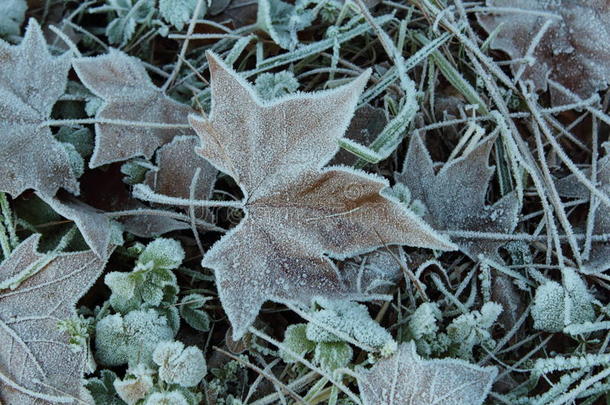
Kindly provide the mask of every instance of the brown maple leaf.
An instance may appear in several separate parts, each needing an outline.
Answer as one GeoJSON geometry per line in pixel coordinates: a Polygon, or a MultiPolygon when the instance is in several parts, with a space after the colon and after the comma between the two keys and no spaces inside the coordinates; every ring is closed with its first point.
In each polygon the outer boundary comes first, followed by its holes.
{"type": "Polygon", "coordinates": [[[30,19],[22,42],[17,47],[0,40],[0,163],[0,191],[7,192],[15,197],[30,188],[52,197],[59,188],[64,188],[75,194],[79,192],[78,182],[70,166],[68,154],[62,146],[53,136],[49,128],[42,124],[49,119],[54,104],[64,92],[72,56],[68,53],[54,58],[49,52],[39,25],[34,19],[30,19]]]}
{"type": "MultiPolygon", "coordinates": [[[[594,0],[590,1],[572,0],[551,1],[547,0],[487,0],[487,6],[505,8],[505,10],[488,14],[478,14],[478,20],[485,30],[490,33],[499,27],[499,32],[491,43],[492,48],[504,51],[514,59],[524,58],[529,54],[531,45],[543,26],[549,21],[549,25],[531,55],[534,59],[533,63],[516,63],[510,65],[514,74],[521,74],[522,79],[532,80],[537,90],[547,90],[548,78],[556,81],[582,98],[588,98],[599,90],[606,88],[610,77],[610,49],[607,45],[610,40],[610,9],[606,0],[594,0]],[[523,13],[513,11],[521,9],[523,13]]],[[[575,102],[574,100],[551,87],[552,102],[556,105],[575,102]]]]}
{"type": "Polygon", "coordinates": [[[81,403],[93,404],[93,400],[82,385],[82,380],[88,351],[82,347],[77,352],[69,343],[69,335],[58,328],[58,321],[76,317],[75,304],[102,272],[105,262],[91,251],[85,252],[61,254],[50,253],[42,254],[35,251],[41,236],[33,235],[19,245],[15,251],[0,266],[0,346],[0,402],[7,404],[34,404],[81,403]]]}
{"type": "Polygon", "coordinates": [[[490,391],[497,372],[496,367],[482,367],[457,359],[437,359],[427,360],[423,359],[417,354],[414,342],[401,344],[396,353],[390,357],[379,361],[370,369],[358,371],[358,384],[364,405],[389,405],[393,404],[428,405],[436,404],[451,405],[481,405],[490,391]]]}
{"type": "Polygon", "coordinates": [[[397,201],[380,193],[389,183],[383,178],[345,167],[324,167],[339,149],[338,142],[347,128],[359,96],[369,77],[369,71],[365,72],[349,84],[336,89],[315,93],[297,93],[270,101],[261,100],[251,85],[212,53],[207,53],[211,74],[212,108],[209,120],[190,115],[190,122],[202,139],[202,147],[197,151],[213,165],[234,178],[244,194],[245,218],[206,253],[201,264],[215,271],[221,301],[232,325],[235,339],[243,335],[265,301],[308,303],[315,296],[336,297],[349,296],[346,286],[341,283],[337,268],[328,257],[343,258],[372,250],[384,245],[406,245],[442,249],[454,249],[453,244],[431,228],[397,201]]]}
{"type": "Polygon", "coordinates": [[[171,99],[158,87],[153,84],[140,60],[115,49],[111,49],[108,54],[78,59],[73,62],[74,67],[83,84],[99,97],[103,99],[104,103],[97,112],[96,117],[101,120],[111,120],[144,123],[137,126],[133,125],[117,124],[110,122],[95,124],[96,136],[95,148],[90,163],[91,168],[137,156],[143,156],[150,158],[157,148],[171,141],[175,136],[193,133],[188,129],[173,127],[163,128],[145,125],[148,123],[173,124],[187,124],[187,115],[194,111],[189,107],[171,99]]]}

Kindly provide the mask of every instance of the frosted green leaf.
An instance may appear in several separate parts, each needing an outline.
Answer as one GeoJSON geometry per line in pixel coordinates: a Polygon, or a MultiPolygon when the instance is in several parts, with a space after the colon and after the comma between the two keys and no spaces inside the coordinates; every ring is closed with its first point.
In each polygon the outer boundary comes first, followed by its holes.
{"type": "Polygon", "coordinates": [[[0,36],[13,35],[19,35],[21,26],[24,21],[26,12],[28,7],[26,0],[3,0],[0,4],[0,36]]]}
{"type": "Polygon", "coordinates": [[[201,138],[202,147],[196,151],[213,165],[235,179],[245,196],[245,218],[205,254],[202,265],[214,270],[221,301],[233,328],[235,341],[241,337],[254,320],[264,301],[309,303],[315,296],[338,297],[353,296],[337,276],[337,269],[327,256],[343,258],[368,252],[384,245],[406,245],[453,250],[453,245],[395,200],[381,196],[380,191],[389,185],[386,179],[363,172],[343,167],[322,168],[338,150],[337,142],[344,134],[362,89],[368,78],[368,70],[348,85],[322,92],[293,94],[268,102],[261,100],[254,88],[213,54],[207,53],[211,74],[212,108],[209,119],[190,115],[190,122],[201,138]]]}
{"type": "Polygon", "coordinates": [[[74,129],[69,127],[63,127],[54,135],[60,142],[72,144],[78,153],[84,158],[90,156],[93,151],[94,139],[93,135],[89,129],[87,128],[74,129]]]}
{"type": "Polygon", "coordinates": [[[133,364],[150,362],[153,350],[159,342],[171,340],[174,336],[174,332],[165,317],[161,316],[153,309],[133,311],[124,316],[118,314],[110,315],[103,318],[97,323],[95,340],[96,356],[101,365],[116,366],[128,363],[133,364]]]}
{"type": "Polygon", "coordinates": [[[435,303],[422,303],[411,316],[408,323],[411,336],[416,340],[418,340],[424,337],[432,336],[436,334],[438,330],[437,322],[442,319],[442,314],[437,304],[435,303]]]}
{"type": "Polygon", "coordinates": [[[177,391],[173,391],[169,392],[164,392],[162,393],[158,392],[154,393],[148,397],[144,403],[144,405],[189,405],[188,401],[182,393],[177,391]]]}
{"type": "Polygon", "coordinates": [[[346,334],[360,342],[375,348],[381,349],[385,346],[390,346],[394,341],[392,337],[387,331],[371,318],[366,306],[348,301],[337,300],[335,301],[318,299],[318,302],[325,308],[312,314],[316,322],[310,322],[307,326],[306,335],[308,339],[317,342],[341,342],[342,339],[334,335],[331,331],[335,330],[346,334]],[[326,326],[326,329],[319,325],[320,324],[326,326]]]}
{"type": "MultiPolygon", "coordinates": [[[[96,118],[114,120],[168,124],[186,124],[188,114],[193,111],[187,106],[174,101],[163,93],[161,89],[153,84],[140,60],[115,49],[110,49],[108,54],[92,57],[75,59],[73,65],[82,83],[97,96],[105,101],[96,114],[96,118]]],[[[95,125],[96,139],[95,148],[89,164],[92,168],[138,156],[150,158],[157,148],[171,141],[175,136],[188,134],[190,130],[175,128],[155,128],[149,127],[99,123],[95,125]]]]}
{"type": "Polygon", "coordinates": [[[133,36],[135,32],[136,28],[136,22],[134,18],[114,18],[106,27],[106,36],[108,37],[108,41],[112,44],[117,44],[121,46],[126,45],[133,36]]]}
{"type": "Polygon", "coordinates": [[[190,326],[198,331],[207,332],[210,328],[210,317],[202,308],[204,304],[208,299],[200,294],[190,294],[182,297],[179,308],[180,315],[186,322],[190,326]]]}
{"type": "Polygon", "coordinates": [[[347,366],[353,358],[353,351],[350,345],[344,342],[321,342],[316,345],[314,353],[314,359],[323,369],[333,370],[347,366]]]}
{"type": "MultiPolygon", "coordinates": [[[[307,324],[295,324],[287,327],[284,337],[283,344],[285,346],[291,351],[302,356],[314,350],[316,345],[316,343],[308,339],[306,335],[307,324]]],[[[293,363],[297,361],[294,357],[280,349],[280,355],[286,363],[293,363]]]]}
{"type": "Polygon", "coordinates": [[[41,124],[49,119],[53,106],[65,90],[71,59],[69,53],[55,58],[50,54],[39,25],[34,19],[30,19],[25,35],[21,43],[17,47],[0,40],[0,162],[0,191],[7,192],[15,198],[26,189],[34,189],[45,195],[54,195],[59,188],[64,188],[75,194],[79,193],[79,185],[70,165],[69,157],[62,145],[53,136],[48,127],[41,124]]]}
{"type": "Polygon", "coordinates": [[[184,251],[178,241],[172,239],[162,238],[158,238],[149,243],[139,257],[137,263],[140,267],[149,266],[156,269],[160,269],[173,270],[180,266],[185,257],[184,251]]]}
{"type": "Polygon", "coordinates": [[[541,285],[537,288],[531,313],[534,323],[534,328],[550,332],[559,332],[563,330],[565,326],[595,321],[595,313],[592,304],[594,300],[585,283],[572,268],[565,268],[563,271],[563,283],[565,287],[554,281],[549,281],[541,285]]]}
{"type": "Polygon", "coordinates": [[[75,304],[87,291],[103,270],[105,262],[91,252],[70,253],[51,256],[37,253],[36,249],[40,236],[33,235],[20,244],[0,266],[0,283],[2,284],[30,268],[43,265],[14,289],[0,290],[0,393],[0,401],[4,404],[31,404],[70,403],[76,398],[85,403],[92,403],[91,396],[81,384],[87,361],[87,350],[75,351],[70,342],[70,335],[58,327],[58,321],[76,318],[75,304]]]}
{"type": "Polygon", "coordinates": [[[118,397],[113,385],[114,381],[118,379],[115,373],[109,370],[101,370],[100,372],[101,378],[91,378],[86,381],[85,386],[93,398],[95,404],[114,405],[124,405],[124,402],[118,397]]]}
{"type": "Polygon", "coordinates": [[[257,24],[268,33],[271,38],[281,47],[285,49],[293,50],[298,43],[297,32],[311,25],[314,18],[313,11],[305,9],[306,1],[297,0],[294,5],[278,0],[260,0],[258,3],[257,24]]]}
{"type": "MultiPolygon", "coordinates": [[[[163,19],[179,30],[182,30],[185,24],[190,21],[197,4],[197,0],[159,0],[159,12],[163,19]]],[[[202,13],[196,18],[202,18],[205,14],[207,5],[207,1],[203,1],[202,13]]]]}
{"type": "Polygon", "coordinates": [[[185,347],[181,342],[173,341],[158,344],[153,353],[152,359],[159,367],[159,378],[169,384],[177,384],[183,387],[193,387],[199,384],[207,372],[207,368],[205,359],[201,350],[194,346],[185,347]]]}
{"type": "MultiPolygon", "coordinates": [[[[610,51],[606,45],[610,38],[610,11],[605,0],[580,1],[576,0],[551,1],[547,0],[487,0],[487,6],[515,9],[513,13],[504,11],[500,13],[478,14],[478,20],[488,33],[503,25],[491,43],[492,47],[508,53],[512,59],[519,59],[527,56],[533,41],[545,24],[550,24],[532,53],[532,62],[524,65],[519,63],[509,65],[516,75],[523,69],[521,79],[533,81],[536,89],[547,90],[548,79],[558,82],[584,99],[588,98],[599,90],[606,88],[610,77],[610,51]],[[519,10],[538,12],[545,12],[552,15],[546,16],[519,12],[519,10]]],[[[563,104],[575,102],[571,98],[551,88],[551,96],[553,104],[563,104]]]]}
{"type": "Polygon", "coordinates": [[[76,178],[80,178],[84,173],[84,160],[73,145],[69,143],[61,142],[61,145],[66,153],[68,157],[68,161],[73,174],[76,178]]]}
{"type": "Polygon", "coordinates": [[[294,92],[299,88],[299,83],[292,72],[288,71],[284,71],[276,73],[263,73],[256,78],[255,87],[261,98],[265,100],[271,100],[294,92]]]}
{"type": "Polygon", "coordinates": [[[497,369],[493,367],[482,367],[455,359],[442,359],[424,360],[416,353],[415,344],[411,342],[400,345],[397,353],[388,358],[380,360],[370,369],[359,369],[358,374],[358,384],[362,400],[364,405],[395,405],[399,404],[420,405],[442,404],[447,405],[481,405],[491,390],[491,386],[497,374],[497,369]]]}
{"type": "Polygon", "coordinates": [[[474,346],[481,345],[489,349],[494,347],[496,343],[492,338],[490,330],[498,318],[503,309],[501,305],[493,302],[486,302],[479,311],[473,311],[469,313],[463,314],[454,319],[447,328],[447,334],[452,344],[449,351],[461,358],[472,358],[472,353],[474,346]]]}

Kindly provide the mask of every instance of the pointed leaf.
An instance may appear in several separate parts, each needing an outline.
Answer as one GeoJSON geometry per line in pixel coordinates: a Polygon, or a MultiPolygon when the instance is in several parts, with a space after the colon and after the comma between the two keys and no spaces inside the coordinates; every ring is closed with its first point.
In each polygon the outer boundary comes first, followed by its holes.
{"type": "Polygon", "coordinates": [[[322,168],[333,156],[353,114],[358,97],[368,78],[368,71],[347,85],[330,91],[289,95],[272,101],[261,101],[251,85],[210,52],[208,58],[212,75],[212,111],[208,121],[191,115],[191,123],[202,139],[202,147],[197,151],[219,169],[231,175],[238,183],[246,197],[245,218],[206,253],[202,265],[215,271],[221,301],[233,327],[235,340],[243,335],[265,301],[309,303],[314,296],[341,297],[350,295],[334,264],[326,255],[343,258],[370,251],[385,244],[407,245],[452,250],[453,245],[395,200],[380,194],[389,183],[382,178],[343,167],[322,168]]]}
{"type": "Polygon", "coordinates": [[[29,267],[36,266],[37,262],[43,261],[44,266],[20,284],[15,290],[0,290],[0,387],[0,402],[8,404],[38,404],[71,403],[78,400],[92,405],[92,399],[82,385],[87,354],[85,350],[75,352],[69,343],[69,336],[57,327],[58,321],[76,316],[75,303],[89,288],[101,273],[105,263],[92,252],[71,253],[51,256],[35,252],[39,237],[35,234],[23,242],[0,266],[0,284],[18,275],[29,267]]]}
{"type": "MultiPolygon", "coordinates": [[[[185,124],[189,113],[193,111],[190,108],[171,99],[152,83],[142,63],[138,59],[112,48],[109,53],[101,56],[76,59],[73,64],[76,71],[83,84],[95,94],[104,100],[102,107],[97,111],[96,118],[132,122],[171,124],[185,124]]],[[[188,134],[189,130],[177,128],[157,128],[140,126],[96,123],[96,143],[90,166],[94,167],[139,156],[150,158],[156,149],[169,142],[177,135],[188,134]]]]}
{"type": "Polygon", "coordinates": [[[447,405],[481,405],[491,390],[491,386],[497,374],[497,369],[493,367],[481,367],[456,359],[440,359],[426,360],[421,358],[416,352],[416,346],[412,341],[401,345],[396,353],[389,358],[378,361],[371,369],[358,371],[358,384],[364,405],[386,405],[397,404],[424,405],[440,404],[447,405]]]}
{"type": "Polygon", "coordinates": [[[70,166],[68,154],[62,146],[52,135],[48,127],[40,125],[49,119],[53,105],[64,92],[70,67],[71,56],[67,54],[54,58],[49,52],[40,27],[35,20],[31,18],[22,42],[14,47],[0,40],[0,162],[0,191],[5,191],[16,197],[29,187],[47,195],[54,195],[57,190],[62,187],[76,194],[79,190],[78,182],[70,166]]]}

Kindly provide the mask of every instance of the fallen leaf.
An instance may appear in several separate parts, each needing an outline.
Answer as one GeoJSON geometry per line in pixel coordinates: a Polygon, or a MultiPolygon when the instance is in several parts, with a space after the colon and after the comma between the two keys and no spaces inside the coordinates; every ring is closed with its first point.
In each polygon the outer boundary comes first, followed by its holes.
{"type": "MultiPolygon", "coordinates": [[[[546,0],[487,0],[487,6],[516,10],[512,12],[507,10],[486,14],[478,14],[478,20],[485,30],[490,33],[500,27],[497,36],[491,41],[491,47],[505,52],[513,59],[523,58],[527,55],[533,41],[547,21],[551,21],[550,25],[531,54],[534,59],[533,63],[514,63],[510,65],[514,75],[523,70],[521,79],[532,80],[537,90],[547,90],[549,79],[556,81],[582,98],[588,98],[598,91],[606,88],[610,77],[610,50],[607,45],[610,40],[610,11],[606,0],[581,1],[577,0],[552,1],[546,0]],[[540,15],[541,11],[549,15],[540,15]]],[[[574,100],[551,88],[551,97],[554,105],[572,103],[574,100]]]]}
{"type": "Polygon", "coordinates": [[[78,228],[88,246],[101,258],[107,258],[110,248],[111,239],[113,231],[113,225],[111,219],[102,212],[80,201],[72,196],[66,195],[51,197],[40,194],[38,196],[56,212],[62,216],[73,221],[78,228]]]}
{"type": "Polygon", "coordinates": [[[393,404],[426,405],[440,404],[447,405],[481,405],[489,393],[497,372],[496,367],[480,367],[462,360],[449,358],[425,360],[417,354],[415,345],[413,341],[400,345],[397,352],[390,357],[379,361],[370,369],[366,370],[362,369],[357,372],[357,378],[361,396],[364,405],[389,405],[393,404]]]}
{"type": "Polygon", "coordinates": [[[54,104],[64,92],[71,61],[71,55],[67,53],[55,58],[49,52],[39,25],[34,19],[30,19],[22,42],[17,47],[0,40],[0,162],[0,191],[7,192],[15,197],[27,189],[34,189],[45,195],[54,195],[57,190],[62,187],[77,195],[79,191],[78,182],[70,167],[68,154],[62,146],[53,136],[49,128],[41,124],[49,119],[54,104]]]}
{"type": "MultiPolygon", "coordinates": [[[[395,175],[396,180],[408,187],[412,200],[419,200],[425,205],[426,211],[424,219],[436,229],[443,230],[460,230],[482,232],[510,233],[515,229],[520,205],[514,193],[509,193],[491,206],[486,205],[486,192],[495,168],[488,166],[489,155],[494,141],[493,137],[486,138],[464,156],[445,164],[439,172],[435,174],[432,160],[420,136],[416,134],[412,136],[402,172],[395,175]]],[[[497,261],[501,261],[497,250],[506,242],[501,241],[453,237],[454,240],[462,251],[475,261],[479,260],[478,256],[482,254],[497,261]]]]}
{"type": "Polygon", "coordinates": [[[182,198],[190,198],[190,188],[196,171],[200,168],[200,174],[195,186],[193,198],[200,200],[206,200],[211,198],[218,171],[204,159],[195,153],[195,148],[199,146],[198,137],[177,137],[172,142],[161,147],[157,153],[157,171],[149,171],[146,175],[145,183],[151,187],[156,193],[168,196],[182,198]]]}
{"type": "MultiPolygon", "coordinates": [[[[83,84],[97,96],[104,100],[103,105],[97,110],[96,119],[119,120],[130,122],[173,124],[187,124],[187,115],[194,111],[189,107],[173,100],[163,93],[163,91],[152,83],[142,63],[138,59],[112,48],[108,54],[74,60],[73,65],[83,84]]],[[[143,126],[121,125],[110,123],[95,123],[96,140],[94,152],[90,162],[92,168],[114,162],[121,161],[137,156],[151,157],[157,148],[169,142],[176,136],[192,133],[189,129],[175,128],[156,128],[143,126]]]]}
{"type": "Polygon", "coordinates": [[[93,405],[93,400],[82,385],[87,355],[86,349],[76,351],[69,345],[69,336],[58,328],[58,321],[76,317],[75,304],[99,276],[106,262],[90,252],[59,254],[40,254],[36,250],[40,235],[33,235],[19,245],[15,251],[0,266],[0,285],[15,287],[0,290],[0,384],[0,402],[7,404],[46,404],[82,402],[93,405]],[[20,283],[13,281],[24,279],[25,274],[31,275],[20,283]]]}
{"type": "Polygon", "coordinates": [[[245,218],[205,254],[202,265],[215,271],[220,298],[234,330],[234,340],[239,339],[251,325],[264,301],[309,303],[316,296],[333,298],[349,295],[329,257],[342,258],[367,252],[384,245],[405,245],[453,250],[453,244],[392,198],[379,194],[389,183],[383,178],[345,167],[323,167],[338,150],[338,142],[347,128],[359,96],[369,76],[368,70],[349,84],[336,89],[315,93],[296,93],[266,102],[260,99],[252,86],[212,53],[207,53],[211,74],[212,110],[209,120],[191,115],[190,122],[202,140],[202,147],[196,151],[213,165],[235,179],[245,196],[245,218]]]}

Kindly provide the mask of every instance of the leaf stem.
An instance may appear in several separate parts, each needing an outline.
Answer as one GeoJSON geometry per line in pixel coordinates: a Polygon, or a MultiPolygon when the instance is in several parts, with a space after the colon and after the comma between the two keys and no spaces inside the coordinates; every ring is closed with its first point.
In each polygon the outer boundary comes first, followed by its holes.
{"type": "Polygon", "coordinates": [[[152,191],[149,186],[142,184],[138,184],[134,186],[133,193],[134,197],[145,201],[168,205],[194,207],[223,207],[244,209],[244,201],[227,201],[205,200],[194,200],[182,198],[165,196],[165,195],[158,194],[152,191]]]}

